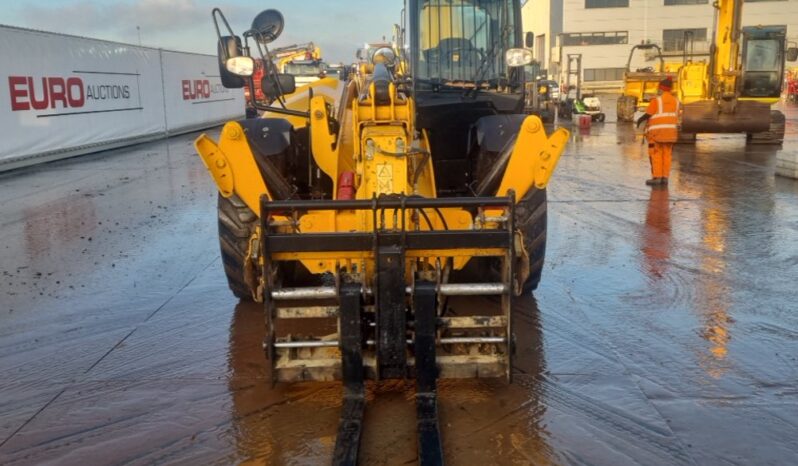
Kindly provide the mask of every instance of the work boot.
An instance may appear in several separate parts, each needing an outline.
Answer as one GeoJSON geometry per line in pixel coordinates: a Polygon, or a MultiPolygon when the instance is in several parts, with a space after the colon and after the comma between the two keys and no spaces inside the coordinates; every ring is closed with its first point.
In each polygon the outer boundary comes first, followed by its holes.
{"type": "Polygon", "coordinates": [[[660,184],[660,182],[661,178],[653,178],[645,181],[645,184],[649,186],[655,186],[660,184]]]}
{"type": "Polygon", "coordinates": [[[666,177],[664,177],[659,179],[661,185],[666,186],[668,185],[668,178],[666,177]]]}

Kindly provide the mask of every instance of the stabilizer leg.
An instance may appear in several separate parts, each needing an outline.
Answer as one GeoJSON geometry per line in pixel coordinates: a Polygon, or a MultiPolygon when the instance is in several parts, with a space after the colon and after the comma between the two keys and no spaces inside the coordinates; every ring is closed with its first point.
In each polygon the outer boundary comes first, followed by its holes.
{"type": "Polygon", "coordinates": [[[436,382],[438,375],[435,346],[436,342],[436,291],[435,284],[430,282],[416,282],[413,299],[415,311],[415,340],[414,345],[415,355],[417,390],[416,398],[419,464],[423,466],[443,465],[443,459],[440,432],[438,421],[437,396],[436,382]]]}
{"type": "Polygon", "coordinates": [[[342,410],[332,464],[338,466],[353,466],[357,465],[365,407],[365,392],[362,347],[361,312],[361,296],[360,285],[354,284],[342,284],[340,291],[340,343],[342,359],[342,372],[344,387],[344,394],[342,410]]]}

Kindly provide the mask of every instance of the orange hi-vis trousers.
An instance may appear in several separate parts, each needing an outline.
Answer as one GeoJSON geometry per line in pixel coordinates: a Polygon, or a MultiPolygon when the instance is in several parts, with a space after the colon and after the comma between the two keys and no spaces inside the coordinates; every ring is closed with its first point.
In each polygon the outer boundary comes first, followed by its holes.
{"type": "Polygon", "coordinates": [[[673,147],[673,143],[649,142],[648,149],[652,172],[652,178],[668,178],[671,168],[672,155],[673,147]]]}

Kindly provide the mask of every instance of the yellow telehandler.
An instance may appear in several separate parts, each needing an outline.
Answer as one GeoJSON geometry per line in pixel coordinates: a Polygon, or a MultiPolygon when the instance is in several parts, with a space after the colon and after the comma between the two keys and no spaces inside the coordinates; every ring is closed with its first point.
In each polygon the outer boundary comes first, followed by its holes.
{"type": "MultiPolygon", "coordinates": [[[[366,379],[416,379],[419,463],[443,464],[437,409],[437,378],[511,378],[514,346],[511,305],[514,296],[532,291],[540,281],[546,242],[546,187],[570,135],[562,128],[547,136],[539,117],[523,115],[525,80],[523,69],[533,58],[522,46],[520,0],[408,0],[405,5],[408,43],[406,74],[395,76],[395,53],[375,52],[372,72],[362,81],[350,80],[336,107],[327,96],[311,94],[306,101],[285,102],[280,96],[294,91],[294,77],[274,72],[264,78],[262,88],[276,99],[259,118],[226,123],[217,142],[203,134],[195,142],[196,149],[219,188],[219,234],[223,263],[231,290],[239,298],[264,302],[267,336],[264,344],[274,382],[341,379],[345,390],[333,464],[356,464],[363,423],[366,379]]],[[[272,9],[260,13],[242,39],[235,35],[220,10],[214,9],[221,77],[226,87],[240,87],[251,78],[254,51],[269,59],[268,45],[283,31],[283,15],[272,9]]]]}

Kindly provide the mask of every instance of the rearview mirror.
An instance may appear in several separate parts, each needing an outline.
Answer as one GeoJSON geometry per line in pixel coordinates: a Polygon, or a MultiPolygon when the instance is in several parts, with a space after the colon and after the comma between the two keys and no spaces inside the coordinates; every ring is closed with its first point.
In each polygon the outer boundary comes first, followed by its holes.
{"type": "Polygon", "coordinates": [[[792,62],[798,60],[798,47],[791,47],[786,50],[785,56],[786,60],[792,62]]]}
{"type": "Polygon", "coordinates": [[[254,19],[249,33],[262,43],[267,44],[272,42],[278,38],[282,32],[284,27],[284,20],[283,16],[278,10],[272,9],[267,9],[258,14],[254,19]]]}
{"type": "Polygon", "coordinates": [[[253,75],[255,64],[254,60],[250,57],[242,56],[227,59],[225,65],[226,69],[231,73],[238,76],[249,77],[253,75]]]}
{"type": "Polygon", "coordinates": [[[276,99],[282,95],[293,94],[296,90],[296,84],[295,77],[290,74],[277,74],[276,77],[270,73],[261,80],[261,88],[265,96],[272,100],[276,99]]]}
{"type": "Polygon", "coordinates": [[[217,55],[221,80],[224,87],[227,88],[235,89],[244,87],[245,83],[244,79],[240,76],[230,72],[227,68],[227,61],[242,56],[242,52],[241,39],[237,36],[222,36],[219,41],[217,47],[217,55]]]}
{"type": "Polygon", "coordinates": [[[530,31],[526,33],[525,38],[525,47],[528,48],[532,48],[534,47],[535,37],[534,32],[530,31]]]}
{"type": "Polygon", "coordinates": [[[356,53],[356,57],[358,60],[362,60],[363,56],[363,52],[362,49],[357,49],[356,53]]]}

